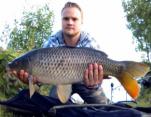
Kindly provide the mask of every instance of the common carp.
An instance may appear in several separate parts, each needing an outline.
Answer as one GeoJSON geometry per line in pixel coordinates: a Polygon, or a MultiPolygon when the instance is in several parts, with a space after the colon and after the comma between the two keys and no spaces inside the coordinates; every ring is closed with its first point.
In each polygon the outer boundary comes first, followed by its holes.
{"type": "MultiPolygon", "coordinates": [[[[73,83],[82,82],[83,80],[83,74],[87,67],[89,63],[97,63],[102,65],[103,67],[105,77],[106,76],[112,76],[116,77],[123,86],[130,96],[134,99],[138,97],[140,89],[136,79],[137,78],[143,77],[149,70],[149,66],[145,64],[140,62],[130,61],[116,61],[109,58],[108,57],[104,52],[97,50],[89,48],[83,47],[76,48],[74,47],[54,47],[50,48],[43,48],[37,49],[30,51],[19,57],[15,59],[10,63],[8,65],[6,69],[10,71],[15,70],[18,72],[22,69],[26,71],[32,76],[36,77],[38,82],[45,84],[52,84],[57,85],[57,93],[59,98],[61,102],[65,103],[68,99],[70,95],[72,90],[71,86],[73,83]]],[[[30,88],[32,85],[32,80],[33,79],[29,80],[30,88]]]]}

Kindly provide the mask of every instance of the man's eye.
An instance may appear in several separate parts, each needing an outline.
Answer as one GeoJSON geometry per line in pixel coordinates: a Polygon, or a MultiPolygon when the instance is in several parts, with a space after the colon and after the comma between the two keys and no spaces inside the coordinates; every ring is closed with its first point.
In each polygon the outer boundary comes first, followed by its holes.
{"type": "Polygon", "coordinates": [[[76,18],[72,18],[73,21],[76,21],[78,19],[76,18]]]}
{"type": "Polygon", "coordinates": [[[75,21],[78,19],[76,18],[74,18],[64,17],[63,20],[68,21],[70,20],[75,21]]]}
{"type": "Polygon", "coordinates": [[[64,17],[63,20],[67,21],[71,18],[66,17],[64,17]]]}

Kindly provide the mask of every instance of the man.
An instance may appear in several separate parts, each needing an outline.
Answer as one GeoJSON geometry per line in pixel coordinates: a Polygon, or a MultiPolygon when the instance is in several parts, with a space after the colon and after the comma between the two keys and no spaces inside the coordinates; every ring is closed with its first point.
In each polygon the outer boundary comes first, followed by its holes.
{"type": "MultiPolygon", "coordinates": [[[[83,13],[81,9],[78,4],[70,2],[67,2],[61,12],[62,22],[62,30],[58,32],[54,35],[49,38],[47,42],[44,43],[43,47],[52,47],[63,46],[82,47],[88,47],[98,49],[98,47],[95,41],[88,33],[81,31],[81,28],[83,20],[83,13]]],[[[83,83],[79,83],[75,84],[72,86],[73,90],[73,93],[78,93],[83,98],[85,102],[90,103],[98,103],[105,104],[107,103],[107,99],[105,96],[101,87],[101,85],[103,78],[103,70],[102,66],[96,63],[91,63],[93,64],[89,64],[87,70],[86,68],[84,75],[83,74],[84,85],[83,83]]],[[[22,81],[26,83],[27,83],[28,73],[27,73],[22,70],[18,73],[17,74],[14,70],[14,74],[22,81]]],[[[51,96],[57,96],[52,93],[51,93],[51,96]]],[[[36,78],[34,78],[34,82],[36,82],[36,78]]],[[[53,90],[55,93],[55,88],[53,88],[53,90]]]]}

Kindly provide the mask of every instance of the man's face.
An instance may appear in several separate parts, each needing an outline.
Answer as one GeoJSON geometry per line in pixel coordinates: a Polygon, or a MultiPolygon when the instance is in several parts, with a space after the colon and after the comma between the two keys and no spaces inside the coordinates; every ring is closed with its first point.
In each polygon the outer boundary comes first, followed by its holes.
{"type": "Polygon", "coordinates": [[[62,29],[65,35],[72,36],[74,36],[79,33],[81,29],[82,19],[81,13],[77,8],[73,7],[71,8],[65,8],[62,13],[62,29]]]}

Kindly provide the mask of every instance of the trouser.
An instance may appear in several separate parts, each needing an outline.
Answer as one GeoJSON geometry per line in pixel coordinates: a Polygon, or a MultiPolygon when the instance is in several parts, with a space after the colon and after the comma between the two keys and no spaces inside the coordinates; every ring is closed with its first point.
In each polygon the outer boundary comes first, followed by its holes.
{"type": "MultiPolygon", "coordinates": [[[[104,93],[103,89],[101,87],[93,89],[91,88],[92,89],[87,88],[84,84],[78,83],[74,84],[72,86],[72,94],[74,93],[78,93],[85,102],[91,104],[91,103],[102,104],[107,104],[108,102],[108,100],[104,93]]],[[[57,98],[55,97],[57,97],[56,90],[57,89],[56,86],[53,86],[51,91],[50,92],[49,96],[57,98]]]]}

